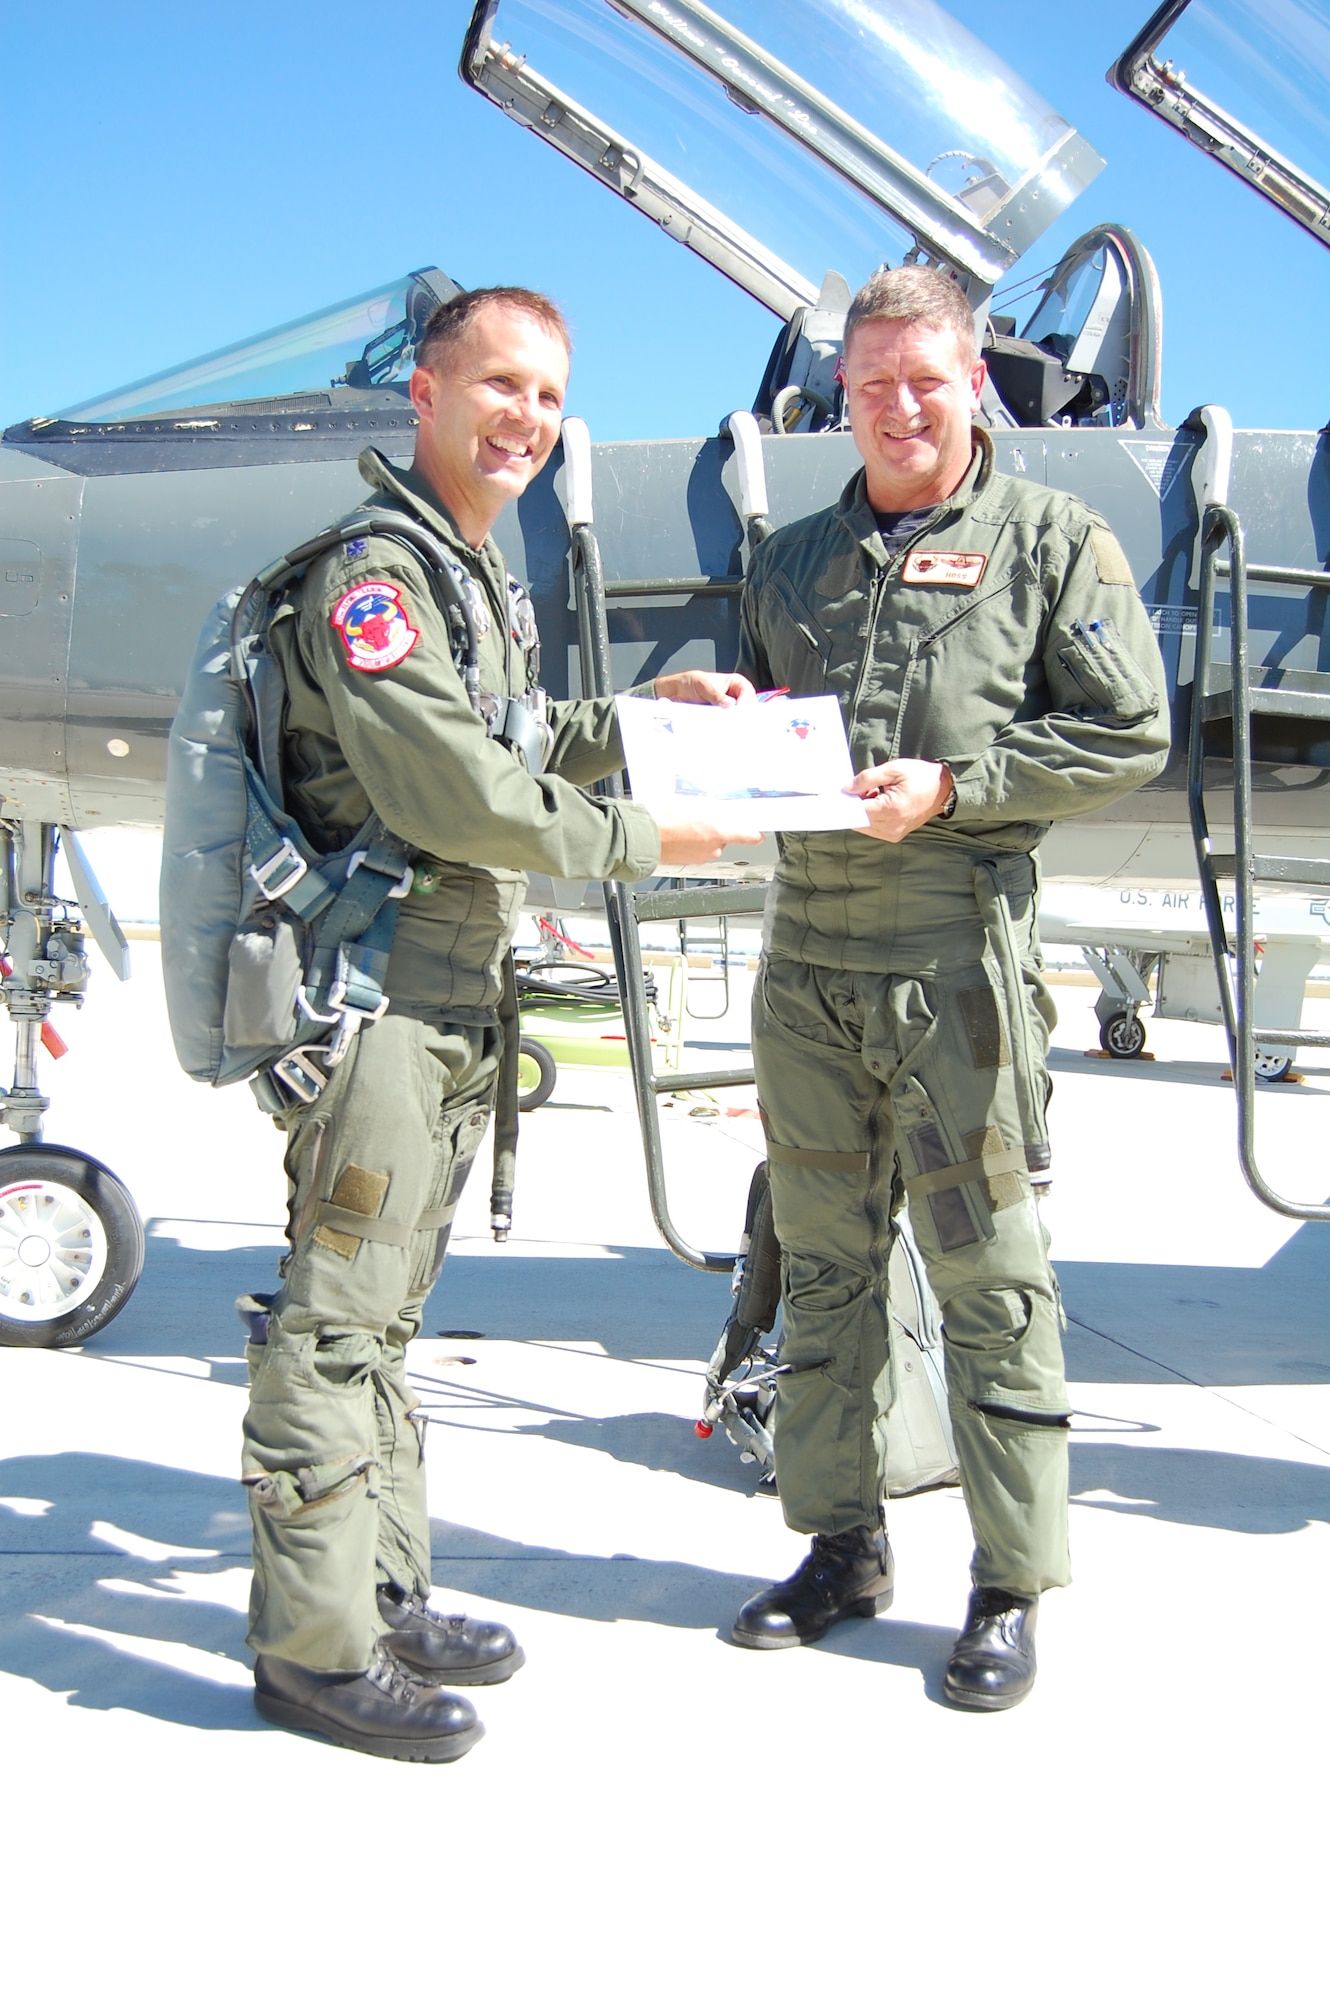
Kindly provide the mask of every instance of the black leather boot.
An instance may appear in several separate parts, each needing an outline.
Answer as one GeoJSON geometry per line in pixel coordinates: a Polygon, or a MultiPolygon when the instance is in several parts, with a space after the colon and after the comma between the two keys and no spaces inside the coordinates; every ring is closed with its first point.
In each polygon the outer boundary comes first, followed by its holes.
{"type": "Polygon", "coordinates": [[[258,1655],[255,1662],[255,1706],[266,1719],[288,1729],[316,1734],[337,1744],[374,1755],[408,1761],[445,1762],[460,1758],[485,1732],[470,1703],[424,1682],[404,1669],[381,1643],[369,1668],[359,1675],[315,1672],[274,1656],[258,1655]]]}
{"type": "Polygon", "coordinates": [[[460,1614],[444,1614],[434,1611],[419,1595],[402,1593],[392,1586],[382,1586],[377,1593],[378,1610],[390,1629],[381,1642],[411,1673],[428,1682],[470,1686],[495,1684],[507,1680],[524,1662],[525,1655],[505,1625],[475,1620],[460,1614]]]}
{"type": "Polygon", "coordinates": [[[979,1710],[1001,1710],[1019,1703],[1033,1687],[1036,1671],[1034,1637],[1039,1601],[991,1588],[975,1588],[970,1595],[966,1623],[953,1648],[944,1679],[944,1694],[953,1705],[979,1710]]]}
{"type": "Polygon", "coordinates": [[[871,1617],[891,1606],[894,1588],[894,1563],[884,1525],[866,1525],[836,1534],[813,1536],[811,1551],[791,1577],[758,1594],[742,1607],[731,1633],[735,1643],[757,1649],[776,1649],[814,1642],[841,1619],[852,1616],[871,1617]]]}

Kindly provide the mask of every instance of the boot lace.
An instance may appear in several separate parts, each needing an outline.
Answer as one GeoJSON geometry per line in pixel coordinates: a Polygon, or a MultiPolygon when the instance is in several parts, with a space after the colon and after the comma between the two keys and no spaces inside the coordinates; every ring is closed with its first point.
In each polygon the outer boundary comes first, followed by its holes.
{"type": "Polygon", "coordinates": [[[441,1629],[446,1629],[455,1634],[461,1634],[467,1623],[466,1614],[444,1613],[434,1609],[420,1594],[412,1593],[401,1598],[401,1608],[441,1629]]]}
{"type": "Polygon", "coordinates": [[[980,1623],[996,1621],[1001,1624],[1005,1634],[1007,1627],[1006,1622],[1012,1615],[1028,1609],[1030,1601],[998,1588],[984,1587],[975,1590],[970,1611],[970,1623],[972,1627],[980,1623]]]}
{"type": "Polygon", "coordinates": [[[408,1707],[415,1702],[423,1686],[417,1677],[410,1673],[390,1650],[381,1644],[366,1673],[366,1679],[391,1700],[408,1707]]]}
{"type": "Polygon", "coordinates": [[[833,1534],[814,1535],[812,1549],[799,1568],[814,1585],[820,1586],[831,1581],[843,1570],[865,1554],[864,1530],[857,1528],[833,1534]]]}

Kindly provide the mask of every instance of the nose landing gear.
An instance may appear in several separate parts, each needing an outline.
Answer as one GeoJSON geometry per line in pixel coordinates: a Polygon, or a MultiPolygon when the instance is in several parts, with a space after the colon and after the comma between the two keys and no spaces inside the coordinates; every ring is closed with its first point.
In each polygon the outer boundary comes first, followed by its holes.
{"type": "MultiPolygon", "coordinates": [[[[15,1027],[14,1083],[0,1092],[0,1123],[14,1130],[19,1144],[0,1152],[0,1346],[62,1347],[80,1343],[104,1327],[126,1303],[142,1271],[145,1246],[142,1222],[125,1185],[99,1162],[71,1148],[42,1144],[42,1125],[50,1101],[39,1088],[37,1047],[58,1043],[48,1019],[56,999],[79,1004],[89,976],[82,931],[69,906],[53,892],[57,829],[47,823],[0,819],[0,998],[15,1027]]],[[[122,978],[129,970],[123,939],[81,857],[71,854],[72,871],[92,927],[122,978]]]]}
{"type": "Polygon", "coordinates": [[[113,1174],[90,1157],[63,1147],[21,1144],[0,1154],[0,1345],[62,1347],[80,1343],[101,1329],[124,1305],[142,1272],[145,1250],[143,1226],[129,1192],[113,1174]]]}

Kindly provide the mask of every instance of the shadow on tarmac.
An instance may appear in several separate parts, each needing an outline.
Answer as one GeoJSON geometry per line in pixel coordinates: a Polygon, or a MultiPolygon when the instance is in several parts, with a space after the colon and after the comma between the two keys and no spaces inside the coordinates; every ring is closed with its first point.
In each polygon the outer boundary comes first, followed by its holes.
{"type": "Polygon", "coordinates": [[[1259,1535],[1293,1533],[1314,1521],[1330,1522],[1330,1465],[1201,1450],[1077,1443],[1073,1438],[1071,1453],[1071,1496],[1082,1505],[1193,1526],[1259,1535]]]}
{"type": "Polygon", "coordinates": [[[659,1411],[618,1415],[606,1418],[559,1418],[545,1424],[518,1425],[521,1434],[601,1451],[618,1462],[671,1473],[725,1490],[749,1494],[755,1491],[761,1470],[741,1460],[738,1451],[718,1428],[708,1441],[697,1438],[692,1420],[659,1411]]]}
{"type": "MultiPolygon", "coordinates": [[[[255,1728],[242,1635],[249,1526],[237,1481],[92,1452],[0,1460],[0,1614],[0,1670],[26,1677],[90,1709],[122,1708],[204,1730],[255,1728]]],[[[1330,1232],[1305,1225],[1262,1270],[1070,1263],[1060,1269],[1069,1312],[1068,1367],[1079,1382],[1319,1383],[1330,1379],[1325,1303],[1330,1294],[1330,1232]]],[[[425,1324],[467,1326],[499,1340],[599,1343],[613,1359],[675,1361],[708,1357],[728,1308],[727,1288],[701,1279],[662,1249],[628,1248],[597,1257],[455,1257],[425,1324]]],[[[632,1620],[727,1633],[737,1605],[765,1580],[679,1563],[588,1556],[500,1539],[471,1527],[435,1522],[435,1581],[498,1602],[597,1621],[632,1620]]],[[[1080,1505],[1255,1535],[1291,1533],[1330,1516],[1330,1466],[1138,1443],[1111,1443],[1098,1431],[1072,1441],[1073,1491],[1080,1505]]],[[[89,1345],[88,1358],[206,1358],[217,1380],[243,1381],[242,1333],[232,1306],[237,1293],[272,1284],[277,1254],[271,1243],[216,1251],[184,1247],[170,1235],[151,1235],[144,1279],[129,1308],[89,1345]]],[[[600,1418],[529,1404],[520,1431],[730,1489],[752,1491],[752,1471],[723,1439],[697,1440],[688,1419],[652,1410],[600,1418]]],[[[887,1618],[841,1626],[822,1649],[914,1669],[937,1700],[951,1632],[887,1618]]],[[[465,1420],[466,1397],[451,1399],[451,1415],[465,1420]]]]}
{"type": "MultiPolygon", "coordinates": [[[[228,1730],[261,1728],[250,1703],[243,1611],[249,1528],[237,1483],[185,1470],[89,1452],[0,1460],[0,1670],[32,1680],[86,1709],[122,1708],[187,1727],[228,1730]]],[[[606,1623],[625,1620],[727,1634],[737,1606],[769,1579],[623,1555],[600,1557],[516,1542],[465,1524],[433,1523],[433,1579],[444,1594],[461,1589],[498,1604],[606,1623]]],[[[1294,1533],[1312,1521],[1330,1522],[1330,1466],[1156,1446],[1072,1441],[1073,1495],[1082,1505],[1253,1535],[1294,1533]]],[[[846,1623],[823,1641],[819,1650],[919,1671],[930,1698],[938,1701],[952,1631],[888,1617],[846,1623]]],[[[646,1419],[563,1427],[562,1438],[641,1463],[674,1456],[670,1419],[646,1419]]]]}
{"type": "MultiPolygon", "coordinates": [[[[1069,1323],[1065,1346],[1069,1378],[1075,1382],[1154,1383],[1180,1379],[1217,1386],[1329,1382],[1330,1229],[1305,1223],[1263,1268],[1057,1262],[1069,1323]]],[[[685,1266],[664,1248],[611,1247],[608,1256],[454,1256],[426,1309],[425,1331],[464,1326],[494,1339],[600,1344],[610,1357],[625,1360],[707,1360],[718,1338],[729,1308],[728,1283],[685,1266]]],[[[170,1236],[150,1234],[143,1278],[127,1309],[90,1343],[90,1354],[207,1358],[216,1379],[243,1383],[243,1333],[233,1307],[237,1294],[274,1286],[278,1250],[272,1245],[213,1250],[184,1247],[170,1236]]]]}
{"type": "Polygon", "coordinates": [[[1319,1384],[1330,1381],[1330,1226],[1305,1222],[1262,1268],[1055,1262],[1070,1325],[1064,1342],[1069,1378],[1074,1382],[1147,1383],[1181,1379],[1211,1386],[1319,1384]]]}
{"type": "MultiPolygon", "coordinates": [[[[665,1249],[608,1246],[608,1253],[592,1257],[520,1255],[451,1256],[426,1308],[425,1333],[453,1327],[474,1328],[490,1338],[600,1343],[615,1358],[663,1360],[710,1357],[728,1312],[729,1280],[691,1270],[665,1249]]],[[[279,1247],[264,1244],[219,1250],[183,1246],[169,1233],[172,1223],[155,1217],[149,1224],[144,1273],[127,1308],[89,1343],[89,1353],[142,1357],[186,1355],[243,1359],[244,1334],[233,1303],[243,1292],[275,1288],[279,1247]]],[[[238,1380],[224,1359],[220,1379],[238,1380]]]]}
{"type": "Polygon", "coordinates": [[[235,1730],[261,1726],[252,1709],[242,1616],[212,1593],[236,1600],[236,1570],[248,1567],[248,1519],[239,1483],[157,1464],[88,1452],[0,1459],[0,1668],[66,1695],[73,1706],[102,1710],[123,1708],[195,1728],[235,1730]],[[174,1646],[208,1657],[191,1661],[187,1652],[171,1657],[174,1646]]]}
{"type": "MultiPolygon", "coordinates": [[[[1167,1082],[1221,1090],[1231,1096],[1234,1086],[1225,1061],[1203,1061],[1177,1057],[1134,1059],[1112,1058],[1092,1049],[1082,1051],[1056,1045],[1049,1050],[1047,1065],[1050,1071],[1085,1074],[1101,1072],[1137,1082],[1167,1082]]],[[[1296,1074],[1306,1079],[1311,1088],[1323,1087],[1330,1074],[1325,1066],[1297,1060],[1296,1074]]],[[[1291,1081],[1276,1083],[1258,1083],[1258,1096],[1298,1089],[1298,1083],[1291,1081]]]]}

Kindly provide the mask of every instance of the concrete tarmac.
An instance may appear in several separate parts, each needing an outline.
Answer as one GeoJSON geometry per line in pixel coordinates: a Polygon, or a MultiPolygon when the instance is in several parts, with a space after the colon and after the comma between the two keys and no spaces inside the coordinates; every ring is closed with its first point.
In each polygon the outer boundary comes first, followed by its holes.
{"type": "MultiPolygon", "coordinates": [[[[724,1436],[695,1438],[702,1370],[727,1312],[727,1284],[677,1263],[653,1231],[626,1075],[564,1070],[552,1104],[523,1120],[515,1238],[501,1250],[488,1239],[486,1171],[474,1176],[412,1371],[427,1408],[436,1601],[509,1618],[529,1656],[512,1684],[478,1693],[486,1740],[446,1769],[384,1763],[268,1727],[254,1714],[244,1632],[249,1536],[237,1470],[244,1369],[233,1297],[272,1278],[284,1205],[279,1143],[243,1088],[215,1094],[182,1078],[169,1048],[155,946],[136,942],[130,986],[99,969],[87,1010],[57,1017],[71,1054],[43,1071],[54,1100],[46,1137],[83,1147],[123,1175],[148,1219],[148,1267],[130,1306],[81,1352],[0,1351],[0,1719],[5,1747],[5,1951],[11,1992],[198,1996],[392,1991],[681,1995],[1013,1991],[1035,1996],[1296,1994],[1322,1987],[1327,1731],[1315,1679],[1330,1643],[1330,1229],[1280,1220],[1241,1184],[1218,1031],[1150,1022],[1154,1064],[1095,1061],[1091,989],[1062,985],[1053,1111],[1057,1187],[1046,1205],[1069,1316],[1075,1586],[1043,1601],[1035,1694],[1004,1716],[958,1714],[941,1701],[941,1671],[966,1598],[969,1539],[962,1500],[945,1490],[892,1505],[898,1595],[888,1616],[842,1627],[816,1648],[755,1656],[725,1639],[737,1604],[803,1553],[724,1436]]],[[[675,1217],[690,1241],[733,1248],[761,1132],[742,1091],[695,1116],[684,1099],[663,1114],[675,1217]]],[[[1299,1198],[1330,1195],[1330,1072],[1309,1067],[1304,1085],[1266,1088],[1260,1102],[1270,1173],[1299,1198]]],[[[696,1067],[729,1063],[744,1035],[742,978],[728,1017],[688,1024],[696,1067]]]]}

